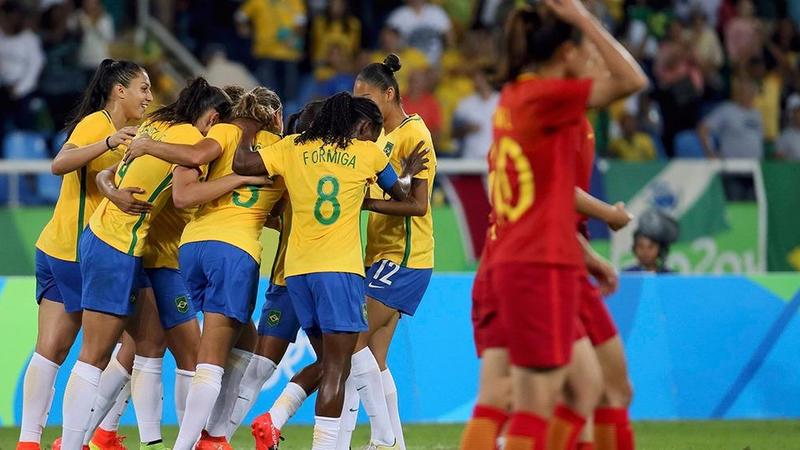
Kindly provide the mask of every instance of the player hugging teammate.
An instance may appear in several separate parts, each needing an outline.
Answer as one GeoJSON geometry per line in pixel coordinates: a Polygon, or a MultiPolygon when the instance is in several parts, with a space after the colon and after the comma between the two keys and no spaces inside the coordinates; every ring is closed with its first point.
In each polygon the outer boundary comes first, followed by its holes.
{"type": "Polygon", "coordinates": [[[584,116],[587,108],[601,107],[645,87],[647,80],[634,60],[577,0],[548,0],[513,11],[506,26],[502,80],[504,85],[494,120],[494,142],[489,157],[492,211],[489,233],[473,291],[473,318],[477,350],[482,359],[479,400],[462,438],[461,448],[473,450],[495,449],[500,436],[507,450],[584,449],[632,450],[634,438],[626,415],[631,393],[619,338],[597,291],[587,278],[590,272],[606,294],[614,291],[617,280],[614,270],[590,250],[584,236],[576,233],[580,213],[603,219],[613,228],[624,226],[630,219],[621,205],[607,206],[575,188],[587,188],[593,156],[593,135],[584,116]],[[588,425],[593,414],[595,426],[593,434],[588,425]]]}
{"type": "Polygon", "coordinates": [[[229,439],[302,326],[323,358],[290,382],[281,398],[290,396],[253,425],[259,448],[277,447],[279,429],[308,395],[319,388],[314,449],[348,448],[356,414],[341,418],[344,401],[357,410],[359,392],[370,415],[374,416],[372,448],[404,448],[393,379],[386,365],[386,353],[400,313],[413,315],[431,277],[433,246],[430,198],[436,161],[429,132],[420,118],[403,113],[394,72],[401,68],[398,58],[391,54],[386,63],[365,67],[356,86],[358,97],[343,93],[309,105],[291,122],[290,136],[283,138],[282,104],[274,92],[260,86],[248,92],[236,87],[216,88],[197,78],[182,90],[176,101],[151,113],[138,128],[124,125],[141,119],[152,98],[146,71],[132,62],[106,60],[99,66],[72,123],[69,138],[52,165],[54,172],[66,175],[54,215],[37,244],[37,299],[40,303],[39,340],[26,374],[19,450],[38,450],[54,392],[55,376],[81,327],[84,331],[80,356],[71,373],[63,401],[63,433],[53,448],[118,450],[126,448],[116,431],[130,393],[134,401],[142,449],[165,450],[161,434],[163,354],[168,347],[177,361],[175,407],[181,427],[174,449],[230,449],[229,439]],[[267,313],[257,331],[251,320],[260,273],[261,233],[265,226],[282,231],[266,306],[281,305],[283,328],[271,331],[267,313]],[[368,262],[362,260],[359,220],[362,208],[370,211],[368,262]],[[203,311],[202,334],[196,315],[203,311]]]}

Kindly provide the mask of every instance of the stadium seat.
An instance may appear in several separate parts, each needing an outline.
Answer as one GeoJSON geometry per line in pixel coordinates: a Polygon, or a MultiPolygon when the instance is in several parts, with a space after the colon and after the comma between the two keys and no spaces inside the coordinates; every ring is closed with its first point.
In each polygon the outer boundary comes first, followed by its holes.
{"type": "Polygon", "coordinates": [[[66,130],[62,130],[55,134],[51,139],[51,156],[55,156],[61,148],[66,141],[68,137],[66,130]]]}
{"type": "MultiPolygon", "coordinates": [[[[29,131],[15,131],[6,135],[3,144],[3,154],[6,159],[11,160],[50,159],[46,138],[41,134],[29,131]]],[[[19,200],[21,204],[30,205],[51,202],[50,197],[52,197],[53,185],[57,183],[55,198],[57,199],[60,182],[60,178],[49,174],[20,174],[18,184],[19,200]],[[42,198],[39,194],[42,189],[43,181],[46,186],[44,190],[48,193],[48,199],[42,198]]],[[[8,191],[8,182],[6,182],[5,190],[8,191]]],[[[6,193],[6,201],[8,201],[8,192],[6,193]]]]}
{"type": "Polygon", "coordinates": [[[705,153],[703,149],[702,144],[698,135],[694,130],[684,130],[677,134],[674,141],[675,153],[675,157],[680,158],[705,158],[705,153]]]}

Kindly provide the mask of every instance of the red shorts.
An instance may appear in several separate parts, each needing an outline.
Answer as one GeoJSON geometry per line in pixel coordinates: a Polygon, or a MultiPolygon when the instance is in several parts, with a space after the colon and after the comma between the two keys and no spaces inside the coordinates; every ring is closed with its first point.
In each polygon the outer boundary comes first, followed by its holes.
{"type": "Polygon", "coordinates": [[[606,342],[618,334],[618,331],[609,313],[598,288],[591,282],[587,274],[580,275],[579,286],[580,293],[579,306],[579,318],[593,346],[598,346],[606,342]]]}
{"type": "Polygon", "coordinates": [[[577,267],[506,263],[492,265],[489,275],[491,288],[497,302],[501,325],[504,330],[511,363],[516,366],[536,368],[547,368],[564,366],[570,362],[572,347],[575,340],[575,327],[578,310],[578,278],[581,273],[577,267]]]}
{"type": "Polygon", "coordinates": [[[474,338],[478,357],[482,356],[484,350],[490,348],[506,348],[506,337],[499,320],[499,314],[496,301],[490,286],[489,271],[486,264],[481,264],[478,268],[474,281],[472,292],[472,318],[474,333],[474,338]]]}

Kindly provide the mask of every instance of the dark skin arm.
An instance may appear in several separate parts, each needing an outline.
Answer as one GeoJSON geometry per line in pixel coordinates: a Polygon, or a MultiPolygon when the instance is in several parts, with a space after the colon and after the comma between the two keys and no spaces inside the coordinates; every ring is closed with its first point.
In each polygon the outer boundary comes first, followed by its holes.
{"type": "Polygon", "coordinates": [[[241,140],[235,154],[232,167],[234,172],[240,175],[251,176],[270,175],[266,169],[262,159],[258,153],[251,151],[251,144],[260,128],[260,126],[256,121],[248,119],[237,119],[237,125],[241,126],[243,131],[241,140]]]}
{"type": "Polygon", "coordinates": [[[274,204],[272,209],[269,214],[265,220],[264,227],[273,229],[277,231],[281,231],[282,226],[281,222],[283,213],[289,200],[287,195],[285,193],[284,196],[274,204]]]}
{"type": "Polygon", "coordinates": [[[423,144],[421,141],[408,156],[402,160],[403,172],[397,182],[386,192],[391,196],[391,200],[365,198],[362,209],[387,215],[402,216],[424,216],[427,212],[429,204],[428,189],[428,179],[411,178],[423,170],[428,160],[427,156],[428,150],[420,150],[423,144]]]}

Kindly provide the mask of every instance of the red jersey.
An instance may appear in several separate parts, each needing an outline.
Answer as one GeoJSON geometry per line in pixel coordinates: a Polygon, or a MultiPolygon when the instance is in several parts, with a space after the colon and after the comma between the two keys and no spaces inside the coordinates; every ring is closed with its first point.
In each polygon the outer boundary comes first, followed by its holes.
{"type": "MultiPolygon", "coordinates": [[[[586,192],[589,192],[595,154],[595,137],[593,128],[591,123],[588,119],[584,119],[581,131],[581,144],[578,150],[577,177],[577,181],[576,186],[586,192]]],[[[577,226],[580,233],[588,239],[588,217],[579,214],[577,226]]]]}
{"type": "Polygon", "coordinates": [[[492,264],[504,262],[551,264],[578,266],[583,264],[582,251],[575,236],[575,225],[578,219],[575,209],[574,190],[577,183],[578,152],[585,137],[585,113],[591,86],[591,80],[521,78],[503,87],[494,119],[492,160],[494,172],[490,189],[497,236],[493,244],[492,264]]]}

